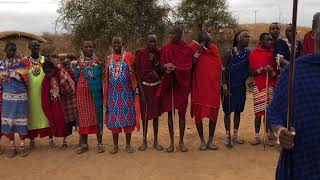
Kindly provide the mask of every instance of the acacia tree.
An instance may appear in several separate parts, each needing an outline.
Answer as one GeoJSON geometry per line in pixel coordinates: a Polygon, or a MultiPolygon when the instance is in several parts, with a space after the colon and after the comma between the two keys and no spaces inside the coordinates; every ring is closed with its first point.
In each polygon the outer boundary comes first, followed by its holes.
{"type": "Polygon", "coordinates": [[[146,34],[151,32],[157,34],[161,42],[162,38],[163,39],[167,23],[169,9],[168,5],[163,5],[158,2],[158,0],[61,0],[58,12],[60,14],[59,21],[63,26],[66,29],[75,34],[76,43],[84,39],[96,40],[96,42],[101,50],[107,47],[111,44],[111,40],[113,36],[122,36],[126,42],[131,42],[134,44],[139,44],[146,34]]]}
{"type": "Polygon", "coordinates": [[[236,20],[232,17],[231,13],[228,9],[228,5],[226,0],[196,0],[198,1],[190,0],[183,0],[178,6],[177,12],[179,16],[186,25],[196,33],[204,29],[208,30],[210,32],[214,33],[218,33],[221,29],[228,28],[233,28],[237,26],[236,20]]]}

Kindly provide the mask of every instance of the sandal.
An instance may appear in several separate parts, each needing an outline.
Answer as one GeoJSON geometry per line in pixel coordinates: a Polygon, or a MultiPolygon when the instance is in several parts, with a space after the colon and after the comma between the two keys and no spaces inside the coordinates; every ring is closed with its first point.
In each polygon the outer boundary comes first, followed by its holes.
{"type": "Polygon", "coordinates": [[[134,153],[134,151],[131,145],[127,145],[126,148],[127,153],[132,154],[130,153],[134,153]]]}
{"type": "Polygon", "coordinates": [[[63,142],[62,146],[59,148],[62,150],[64,150],[68,148],[68,146],[67,142],[63,142]]]}
{"type": "Polygon", "coordinates": [[[173,153],[174,151],[174,145],[173,144],[169,144],[171,145],[167,148],[166,149],[167,153],[173,153]]]}
{"type": "Polygon", "coordinates": [[[219,149],[219,147],[212,142],[208,142],[207,147],[208,150],[210,150],[214,151],[219,149]]]}
{"type": "Polygon", "coordinates": [[[20,149],[20,155],[21,157],[25,157],[29,155],[28,154],[27,149],[23,146],[21,146],[20,149]]]}
{"type": "Polygon", "coordinates": [[[202,151],[206,151],[207,150],[207,146],[205,142],[201,142],[200,147],[199,145],[199,150],[202,151]]]}
{"type": "Polygon", "coordinates": [[[162,151],[164,149],[163,146],[162,146],[157,143],[155,143],[153,147],[157,150],[160,151],[162,151]]]}
{"type": "Polygon", "coordinates": [[[100,153],[104,153],[105,151],[103,144],[98,144],[97,148],[97,152],[100,153]]]}
{"type": "Polygon", "coordinates": [[[186,147],[184,143],[180,143],[179,146],[181,152],[188,152],[188,148],[186,147]]]}
{"type": "Polygon", "coordinates": [[[77,154],[82,154],[88,151],[89,149],[88,145],[82,145],[81,146],[79,149],[78,147],[77,154]]]}
{"type": "Polygon", "coordinates": [[[110,154],[114,154],[118,153],[119,149],[119,147],[118,146],[114,146],[110,152],[110,154]]]}
{"type": "Polygon", "coordinates": [[[143,144],[137,149],[140,151],[145,151],[147,148],[148,147],[146,142],[141,143],[143,144]]]}
{"type": "Polygon", "coordinates": [[[261,144],[261,141],[260,137],[255,137],[254,141],[251,142],[251,145],[255,146],[261,144]]]}
{"type": "Polygon", "coordinates": [[[232,140],[233,143],[236,144],[243,144],[246,142],[244,140],[239,138],[236,136],[234,136],[232,140]]]}
{"type": "Polygon", "coordinates": [[[17,154],[17,150],[15,149],[10,149],[7,155],[8,158],[12,158],[16,156],[17,154]]]}

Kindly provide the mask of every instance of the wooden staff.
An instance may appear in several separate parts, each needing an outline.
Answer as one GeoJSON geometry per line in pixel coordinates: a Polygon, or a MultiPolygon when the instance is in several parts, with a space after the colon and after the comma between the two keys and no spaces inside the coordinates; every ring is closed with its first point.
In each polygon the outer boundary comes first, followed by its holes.
{"type": "Polygon", "coordinates": [[[268,83],[269,79],[269,74],[267,71],[266,76],[266,93],[265,108],[265,113],[263,121],[264,125],[264,129],[263,140],[264,150],[266,150],[266,141],[267,125],[267,115],[268,99],[268,87],[269,81],[268,83]]]}
{"type": "Polygon", "coordinates": [[[298,4],[298,0],[293,0],[293,7],[292,26],[291,47],[290,66],[289,78],[288,87],[288,104],[287,123],[287,127],[290,132],[291,128],[291,124],[293,116],[293,94],[294,96],[293,90],[295,66],[296,47],[296,39],[297,21],[297,16],[298,4]]]}
{"type": "MultiPolygon", "coordinates": [[[[175,114],[174,99],[174,79],[172,75],[171,82],[171,87],[172,85],[171,90],[172,99],[171,103],[172,107],[172,111],[171,115],[173,120],[173,139],[174,139],[174,132],[175,122],[174,124],[175,120],[175,114]]],[[[175,149],[175,145],[174,140],[173,141],[173,152],[175,149]]]]}

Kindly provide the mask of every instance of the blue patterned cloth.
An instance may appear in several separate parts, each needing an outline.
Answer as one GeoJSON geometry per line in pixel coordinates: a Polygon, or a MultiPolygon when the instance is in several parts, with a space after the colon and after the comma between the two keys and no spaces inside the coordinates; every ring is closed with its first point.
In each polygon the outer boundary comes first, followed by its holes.
{"type": "MultiPolygon", "coordinates": [[[[294,103],[292,125],[295,129],[296,133],[294,148],[290,151],[282,150],[279,161],[276,176],[276,180],[320,180],[320,54],[315,55],[307,55],[297,59],[296,64],[294,87],[294,103]]],[[[274,98],[268,109],[268,122],[275,126],[286,126],[287,118],[288,84],[289,70],[289,66],[287,66],[282,73],[276,89],[274,98]]]]}
{"type": "MultiPolygon", "coordinates": [[[[17,133],[20,135],[28,135],[28,98],[27,89],[25,83],[22,79],[23,78],[18,76],[16,77],[11,77],[7,80],[2,82],[3,92],[2,101],[2,105],[1,122],[2,120],[1,132],[4,134],[12,134],[17,133]]],[[[8,68],[4,68],[4,62],[0,60],[0,70],[11,70],[25,68],[27,67],[24,64],[14,65],[8,68]]]]}
{"type": "Polygon", "coordinates": [[[136,125],[135,104],[135,94],[131,86],[131,80],[129,71],[129,67],[122,58],[120,61],[120,73],[118,77],[114,74],[117,64],[113,61],[108,68],[109,73],[108,86],[108,107],[107,113],[108,117],[107,121],[107,125],[109,129],[131,127],[136,125]]]}
{"type": "Polygon", "coordinates": [[[246,98],[246,81],[248,77],[249,62],[248,58],[250,53],[249,49],[246,48],[242,53],[236,54],[238,53],[234,51],[236,50],[231,50],[230,58],[226,68],[227,79],[227,83],[228,89],[229,89],[232,96],[224,97],[223,93],[221,93],[222,95],[222,101],[223,109],[225,114],[229,114],[236,111],[239,112],[243,112],[245,106],[246,98]]]}

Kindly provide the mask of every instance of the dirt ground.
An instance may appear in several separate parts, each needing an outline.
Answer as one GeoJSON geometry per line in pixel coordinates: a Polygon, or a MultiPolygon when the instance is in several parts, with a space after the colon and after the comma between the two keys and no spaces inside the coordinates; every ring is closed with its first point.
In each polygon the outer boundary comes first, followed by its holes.
{"type": "MultiPolygon", "coordinates": [[[[8,159],[5,154],[0,156],[0,179],[13,180],[80,180],[113,179],[124,179],[139,180],[143,179],[162,180],[196,180],[194,179],[209,180],[270,180],[274,179],[275,170],[279,152],[274,148],[267,147],[265,152],[263,146],[252,147],[249,143],[254,137],[253,124],[253,118],[252,95],[249,93],[246,109],[242,116],[242,120],[240,128],[240,136],[246,140],[246,144],[237,146],[231,150],[226,148],[223,143],[225,136],[223,121],[223,113],[220,111],[215,139],[216,143],[221,149],[217,151],[211,151],[201,152],[198,150],[199,140],[195,125],[188,113],[185,140],[190,152],[185,153],[177,152],[170,154],[164,152],[158,152],[152,148],[153,137],[151,125],[149,128],[149,149],[145,152],[139,152],[137,149],[141,142],[141,132],[134,133],[132,143],[136,151],[134,154],[127,154],[124,150],[125,137],[122,134],[120,139],[121,149],[120,153],[112,155],[107,152],[111,149],[112,141],[111,135],[109,131],[105,132],[104,137],[104,142],[107,151],[103,154],[96,154],[96,142],[94,136],[90,137],[89,145],[91,150],[87,153],[82,155],[75,154],[75,147],[78,141],[78,136],[76,132],[69,139],[69,149],[65,150],[61,150],[57,148],[48,148],[48,139],[42,139],[37,141],[37,148],[31,152],[30,156],[25,158],[19,157],[8,159]]],[[[169,142],[166,115],[161,118],[159,137],[162,145],[167,146],[169,142]]],[[[175,133],[176,143],[178,140],[178,124],[176,120],[175,127],[175,133]]],[[[2,139],[1,144],[7,146],[9,141],[2,139]]],[[[205,135],[208,136],[207,125],[207,121],[205,121],[205,135]]],[[[57,139],[56,143],[60,145],[62,141],[57,139]]]]}

